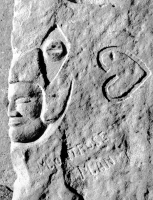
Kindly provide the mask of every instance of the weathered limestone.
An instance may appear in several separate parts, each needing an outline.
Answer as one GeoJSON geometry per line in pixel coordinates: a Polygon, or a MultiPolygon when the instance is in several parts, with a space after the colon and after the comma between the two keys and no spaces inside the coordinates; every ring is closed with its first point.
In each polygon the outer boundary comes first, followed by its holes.
{"type": "Polygon", "coordinates": [[[80,1],[28,0],[15,0],[12,36],[12,45],[13,57],[9,73],[8,105],[9,127],[9,134],[11,141],[11,153],[12,161],[17,178],[14,184],[13,200],[72,200],[77,199],[81,200],[118,199],[126,200],[131,199],[145,199],[147,194],[149,200],[152,200],[152,188],[148,194],[148,186],[153,180],[146,180],[152,172],[151,168],[152,148],[152,77],[152,45],[153,38],[150,17],[153,10],[151,1],[130,1],[108,0],[90,1],[84,0],[80,1]]]}
{"type": "Polygon", "coordinates": [[[7,186],[1,185],[0,186],[0,199],[9,200],[13,199],[12,198],[12,192],[7,186]]]}

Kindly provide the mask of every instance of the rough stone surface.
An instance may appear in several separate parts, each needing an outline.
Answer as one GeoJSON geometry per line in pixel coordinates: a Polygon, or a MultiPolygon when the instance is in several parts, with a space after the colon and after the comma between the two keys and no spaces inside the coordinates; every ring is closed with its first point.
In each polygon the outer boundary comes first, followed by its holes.
{"type": "Polygon", "coordinates": [[[12,37],[12,48],[13,56],[9,72],[8,99],[9,135],[11,142],[11,154],[13,166],[17,176],[14,186],[13,200],[100,200],[153,200],[152,161],[152,148],[153,144],[152,121],[153,78],[152,74],[153,68],[153,4],[151,0],[70,0],[14,0],[14,11],[12,37]]]}
{"type": "Polygon", "coordinates": [[[12,188],[14,180],[15,180],[15,174],[13,171],[10,156],[10,140],[8,136],[8,119],[6,111],[7,98],[8,76],[8,71],[10,66],[11,58],[12,60],[11,39],[12,22],[13,12],[13,8],[14,2],[11,0],[1,0],[0,3],[0,109],[0,160],[0,185],[6,185],[11,188],[12,188]]]}
{"type": "Polygon", "coordinates": [[[1,185],[0,186],[0,199],[3,200],[11,200],[12,198],[12,192],[8,187],[1,185]]]}

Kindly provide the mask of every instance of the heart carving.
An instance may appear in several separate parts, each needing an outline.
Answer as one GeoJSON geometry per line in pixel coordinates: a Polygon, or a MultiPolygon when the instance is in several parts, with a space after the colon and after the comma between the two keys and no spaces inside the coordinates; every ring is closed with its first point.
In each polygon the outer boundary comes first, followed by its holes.
{"type": "Polygon", "coordinates": [[[118,47],[112,46],[113,47],[109,47],[105,48],[99,52],[98,57],[98,63],[101,69],[103,69],[106,73],[106,79],[104,83],[103,82],[102,90],[105,97],[110,101],[121,101],[131,97],[134,93],[148,78],[151,74],[151,72],[145,64],[144,62],[143,62],[134,55],[128,51],[124,51],[118,47]]]}

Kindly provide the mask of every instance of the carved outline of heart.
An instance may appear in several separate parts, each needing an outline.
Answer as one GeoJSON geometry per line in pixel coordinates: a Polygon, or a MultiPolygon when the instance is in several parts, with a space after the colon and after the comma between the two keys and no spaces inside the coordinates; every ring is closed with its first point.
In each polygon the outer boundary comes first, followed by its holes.
{"type": "Polygon", "coordinates": [[[111,52],[115,51],[126,56],[134,62],[135,62],[144,73],[144,75],[143,75],[134,83],[132,85],[128,90],[123,92],[120,96],[113,97],[110,95],[109,88],[110,86],[120,79],[118,75],[117,74],[113,74],[113,75],[107,77],[102,86],[102,90],[103,94],[108,101],[111,101],[116,103],[121,101],[126,100],[133,96],[134,92],[140,88],[151,75],[152,73],[150,70],[143,61],[139,59],[133,54],[127,50],[125,51],[119,47],[115,46],[109,46],[111,47],[106,47],[99,51],[97,58],[97,62],[100,68],[106,72],[108,74],[110,74],[111,68],[111,67],[106,66],[103,60],[101,61],[100,57],[104,55],[106,53],[111,51],[111,52]]]}

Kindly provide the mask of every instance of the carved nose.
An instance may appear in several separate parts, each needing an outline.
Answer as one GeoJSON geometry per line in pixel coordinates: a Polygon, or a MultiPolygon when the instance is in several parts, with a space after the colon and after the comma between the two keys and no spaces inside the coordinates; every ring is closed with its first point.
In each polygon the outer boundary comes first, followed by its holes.
{"type": "Polygon", "coordinates": [[[8,106],[8,117],[15,117],[22,116],[20,114],[16,109],[15,103],[14,102],[10,102],[8,106]]]}

